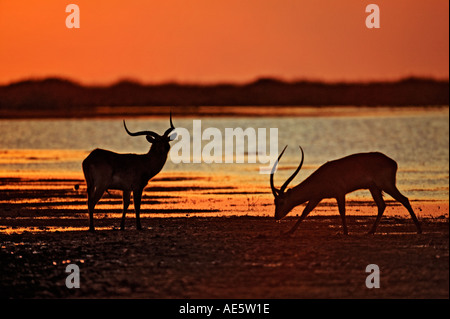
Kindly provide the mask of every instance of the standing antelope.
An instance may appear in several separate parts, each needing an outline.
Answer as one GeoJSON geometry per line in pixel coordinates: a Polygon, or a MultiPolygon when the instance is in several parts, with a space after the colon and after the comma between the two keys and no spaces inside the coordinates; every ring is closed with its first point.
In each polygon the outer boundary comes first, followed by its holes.
{"type": "Polygon", "coordinates": [[[169,135],[175,128],[170,114],[170,128],[166,130],[164,134],[160,135],[152,131],[142,131],[134,133],[130,132],[123,121],[124,127],[127,133],[131,136],[136,136],[145,135],[147,140],[151,145],[149,152],[146,154],[119,154],[111,151],[100,149],[93,150],[83,162],[82,165],[87,185],[88,207],[90,220],[89,231],[94,231],[94,220],[93,216],[95,206],[102,196],[104,192],[110,189],[123,190],[123,213],[121,223],[121,230],[123,230],[125,225],[125,217],[130,201],[131,192],[133,192],[134,209],[135,207],[137,229],[141,230],[140,215],[140,209],[142,193],[149,180],[160,172],[166,161],[170,146],[169,142],[175,138],[176,133],[170,136],[169,135]]]}
{"type": "Polygon", "coordinates": [[[383,199],[382,191],[386,192],[406,207],[412,218],[417,228],[417,233],[422,233],[421,227],[412,209],[408,199],[400,193],[395,184],[396,180],[397,163],[382,153],[361,153],[352,155],[336,160],[325,163],[300,184],[285,192],[286,188],[298,173],[303,165],[304,154],[301,146],[302,159],[297,169],[278,190],[274,187],[273,176],[277,165],[287,147],[287,145],[279,156],[271,171],[270,184],[275,200],[275,219],[279,220],[286,216],[293,208],[303,203],[308,202],[296,224],[291,228],[287,234],[292,234],[306,217],[319,203],[323,198],[336,198],[338,205],[339,213],[342,219],[344,235],[348,233],[345,217],[345,195],[358,189],[369,189],[378,209],[378,215],[369,233],[374,234],[385,209],[386,205],[383,199]]]}

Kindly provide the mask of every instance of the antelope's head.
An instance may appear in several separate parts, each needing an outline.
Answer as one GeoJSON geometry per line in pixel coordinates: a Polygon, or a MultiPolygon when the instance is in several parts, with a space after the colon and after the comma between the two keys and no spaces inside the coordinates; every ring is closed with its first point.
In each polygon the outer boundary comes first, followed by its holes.
{"type": "Polygon", "coordinates": [[[286,191],[287,185],[293,180],[300,170],[303,164],[304,155],[302,147],[300,147],[302,154],[302,158],[300,163],[298,167],[294,173],[287,179],[280,189],[276,189],[274,185],[273,177],[276,170],[277,165],[285,151],[287,147],[287,145],[283,150],[279,156],[272,169],[270,177],[270,184],[272,192],[274,196],[275,210],[275,219],[279,220],[285,217],[295,206],[294,200],[290,193],[291,189],[286,191]]]}
{"type": "Polygon", "coordinates": [[[152,144],[152,149],[156,150],[159,153],[165,153],[167,154],[170,149],[170,145],[169,142],[175,139],[177,134],[176,133],[169,135],[175,128],[172,122],[172,116],[170,112],[170,127],[165,131],[163,135],[160,135],[155,132],[151,131],[141,131],[133,133],[129,131],[125,123],[125,120],[123,121],[124,127],[129,136],[138,136],[145,135],[148,142],[152,144]]]}

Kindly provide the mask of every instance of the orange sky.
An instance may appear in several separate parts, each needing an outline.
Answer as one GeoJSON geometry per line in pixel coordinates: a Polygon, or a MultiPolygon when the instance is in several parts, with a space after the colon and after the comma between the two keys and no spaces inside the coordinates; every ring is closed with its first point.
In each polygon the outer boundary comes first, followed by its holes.
{"type": "Polygon", "coordinates": [[[28,78],[39,78],[49,76],[61,76],[88,84],[108,84],[124,78],[137,80],[147,84],[171,81],[203,83],[220,82],[247,82],[262,76],[272,76],[287,80],[306,79],[340,81],[397,79],[408,76],[422,76],[449,79],[449,0],[347,0],[343,1],[329,0],[152,0],[70,0],[66,1],[56,0],[0,0],[0,84],[28,78]],[[381,12],[381,29],[367,29],[365,25],[365,6],[371,3],[379,4],[381,12]],[[67,14],[64,7],[72,2],[80,6],[81,29],[69,29],[64,25],[67,14]]]}

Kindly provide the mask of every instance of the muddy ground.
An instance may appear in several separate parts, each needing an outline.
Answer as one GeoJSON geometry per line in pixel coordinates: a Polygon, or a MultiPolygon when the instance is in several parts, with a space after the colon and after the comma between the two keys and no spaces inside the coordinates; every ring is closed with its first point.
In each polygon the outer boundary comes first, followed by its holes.
{"type": "Polygon", "coordinates": [[[142,211],[142,231],[135,231],[135,219],[130,207],[125,232],[117,229],[120,224],[121,197],[118,193],[104,194],[95,217],[96,233],[89,233],[84,184],[80,177],[57,179],[46,177],[0,178],[0,298],[198,298],[267,299],[334,298],[449,298],[449,235],[448,202],[411,202],[424,231],[419,235],[405,208],[390,200],[375,236],[366,234],[375,220],[376,208],[372,201],[347,201],[349,236],[343,235],[335,201],[323,203],[304,221],[291,237],[282,236],[295,222],[295,216],[302,211],[298,208],[278,224],[273,218],[273,198],[267,186],[251,185],[222,182],[211,184],[207,178],[164,175],[151,183],[144,193],[142,211]],[[380,288],[366,288],[366,266],[375,263],[380,269],[380,288]],[[66,288],[66,267],[70,264],[78,265],[80,273],[80,288],[66,288]]]}
{"type": "MultiPolygon", "coordinates": [[[[86,231],[27,232],[0,235],[1,246],[0,255],[0,297],[8,298],[270,298],[449,298],[449,237],[448,218],[422,219],[424,234],[417,235],[411,219],[384,218],[379,226],[379,232],[374,235],[366,235],[373,218],[353,216],[348,219],[350,235],[342,235],[339,217],[312,217],[305,221],[294,235],[288,237],[279,235],[281,231],[287,230],[294,221],[290,218],[278,224],[272,218],[256,217],[230,217],[156,218],[143,220],[144,230],[136,231],[132,225],[124,231],[110,229],[100,230],[93,234],[86,231]],[[68,275],[65,271],[68,264],[77,264],[80,270],[80,289],[68,289],[64,283],[68,275]],[[370,264],[377,264],[380,270],[380,289],[366,288],[366,267],[370,264]]],[[[102,219],[97,225],[110,225],[118,220],[102,219]]]]}

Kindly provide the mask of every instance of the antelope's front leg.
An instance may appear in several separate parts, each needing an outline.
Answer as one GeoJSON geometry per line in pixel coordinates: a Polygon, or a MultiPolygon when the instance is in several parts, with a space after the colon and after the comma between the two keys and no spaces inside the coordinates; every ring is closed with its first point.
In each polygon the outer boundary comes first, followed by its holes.
{"type": "Polygon", "coordinates": [[[287,232],[283,235],[290,235],[297,229],[300,224],[314,208],[318,205],[321,200],[314,200],[316,199],[309,201],[302,213],[302,214],[294,226],[287,232]]]}
{"type": "Polygon", "coordinates": [[[348,231],[346,221],[345,212],[346,214],[345,201],[345,196],[340,197],[336,198],[337,199],[338,209],[342,220],[343,228],[344,235],[348,235],[348,231]]]}
{"type": "Polygon", "coordinates": [[[136,216],[136,226],[137,230],[142,230],[142,228],[140,220],[140,212],[141,200],[143,189],[138,189],[140,190],[134,190],[133,193],[133,197],[134,205],[136,216]]]}
{"type": "Polygon", "coordinates": [[[123,191],[123,207],[122,218],[120,228],[122,230],[124,230],[125,226],[125,219],[127,210],[130,203],[130,199],[131,193],[130,191],[123,191]]]}

